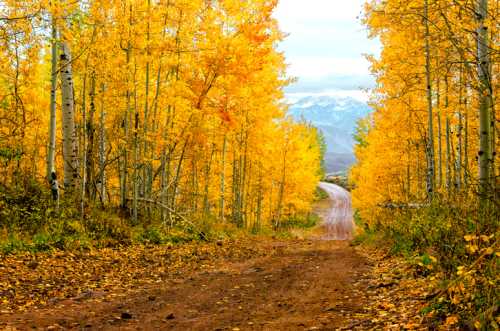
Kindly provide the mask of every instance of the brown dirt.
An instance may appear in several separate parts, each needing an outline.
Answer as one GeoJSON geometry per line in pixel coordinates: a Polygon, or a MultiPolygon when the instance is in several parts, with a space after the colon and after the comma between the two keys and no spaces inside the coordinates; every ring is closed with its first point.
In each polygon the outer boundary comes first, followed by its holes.
{"type": "Polygon", "coordinates": [[[213,270],[188,273],[177,279],[170,279],[157,284],[144,286],[125,293],[105,293],[93,292],[86,296],[70,299],[23,313],[12,313],[0,315],[0,326],[11,330],[46,329],[105,330],[334,330],[341,327],[353,328],[356,315],[362,315],[366,303],[363,276],[369,269],[369,262],[358,254],[347,242],[312,240],[300,240],[276,241],[260,241],[255,244],[278,253],[269,256],[252,258],[237,262],[226,261],[213,270]]]}

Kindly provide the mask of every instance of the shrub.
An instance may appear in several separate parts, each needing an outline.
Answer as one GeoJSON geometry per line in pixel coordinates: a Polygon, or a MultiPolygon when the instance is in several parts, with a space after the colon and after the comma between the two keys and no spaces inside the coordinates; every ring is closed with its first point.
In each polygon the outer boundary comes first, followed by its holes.
{"type": "Polygon", "coordinates": [[[436,297],[430,305],[436,317],[443,317],[450,314],[462,316],[463,328],[477,328],[477,324],[487,329],[495,325],[494,315],[498,312],[499,301],[497,288],[499,284],[498,255],[498,222],[491,221],[500,219],[499,210],[492,210],[487,213],[480,213],[474,205],[461,204],[457,206],[442,201],[416,209],[390,210],[371,229],[362,220],[358,220],[365,229],[364,233],[355,240],[369,241],[375,235],[390,243],[391,253],[404,255],[414,267],[416,273],[422,276],[435,275],[441,279],[442,294],[436,297]]]}
{"type": "Polygon", "coordinates": [[[314,214],[308,214],[306,215],[294,215],[282,220],[280,227],[280,229],[284,229],[299,228],[306,229],[311,228],[317,225],[320,221],[320,217],[314,214]]]}

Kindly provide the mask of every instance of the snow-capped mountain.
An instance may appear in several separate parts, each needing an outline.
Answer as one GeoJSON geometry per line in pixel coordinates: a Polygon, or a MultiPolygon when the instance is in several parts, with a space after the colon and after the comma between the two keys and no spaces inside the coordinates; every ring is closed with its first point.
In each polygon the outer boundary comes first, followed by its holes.
{"type": "Polygon", "coordinates": [[[323,133],[327,142],[328,150],[326,157],[327,171],[334,171],[346,170],[354,161],[353,151],[354,143],[353,134],[355,130],[357,120],[368,115],[372,109],[365,103],[356,99],[349,97],[319,96],[309,96],[300,99],[293,103],[290,108],[290,114],[298,120],[305,120],[320,129],[323,133]]]}

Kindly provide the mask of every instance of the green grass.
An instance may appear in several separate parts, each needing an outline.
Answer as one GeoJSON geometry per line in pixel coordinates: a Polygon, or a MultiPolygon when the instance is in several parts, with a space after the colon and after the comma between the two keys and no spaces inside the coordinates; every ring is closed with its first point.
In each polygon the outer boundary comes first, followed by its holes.
{"type": "Polygon", "coordinates": [[[328,199],[329,197],[328,193],[319,187],[317,187],[315,193],[315,202],[317,202],[328,199]]]}

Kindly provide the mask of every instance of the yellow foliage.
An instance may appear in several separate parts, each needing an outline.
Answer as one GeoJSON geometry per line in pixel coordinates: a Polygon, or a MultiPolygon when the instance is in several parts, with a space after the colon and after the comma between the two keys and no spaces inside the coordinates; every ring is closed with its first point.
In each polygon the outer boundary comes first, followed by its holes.
{"type": "MultiPolygon", "coordinates": [[[[283,216],[309,211],[320,167],[319,152],[315,131],[306,125],[289,120],[283,98],[283,87],[288,84],[283,54],[275,49],[283,36],[272,16],[277,1],[259,0],[243,1],[231,0],[214,3],[200,0],[158,1],[119,0],[63,1],[32,0],[24,1],[0,1],[2,17],[11,18],[0,23],[1,32],[0,91],[2,96],[0,122],[0,148],[18,153],[7,160],[7,167],[2,170],[2,184],[9,185],[15,170],[43,181],[49,119],[50,81],[50,39],[46,34],[50,29],[48,17],[55,19],[60,38],[71,48],[75,101],[80,181],[86,176],[86,203],[98,200],[133,208],[130,201],[140,199],[141,211],[147,206],[166,206],[169,211],[216,215],[222,218],[231,216],[236,223],[249,226],[262,220],[279,222],[283,216]],[[103,179],[106,190],[100,188],[103,179]]],[[[58,100],[56,170],[61,171],[63,164],[60,127],[60,104],[58,100]]]]}

